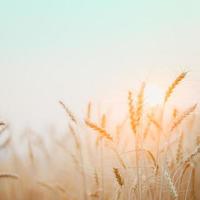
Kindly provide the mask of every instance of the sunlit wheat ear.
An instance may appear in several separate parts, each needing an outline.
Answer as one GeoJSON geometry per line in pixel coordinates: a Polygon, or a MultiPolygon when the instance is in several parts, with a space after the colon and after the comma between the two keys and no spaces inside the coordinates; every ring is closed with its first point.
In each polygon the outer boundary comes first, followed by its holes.
{"type": "Polygon", "coordinates": [[[173,123],[171,127],[170,131],[172,131],[181,124],[182,121],[193,112],[194,112],[195,108],[196,110],[197,104],[195,104],[195,105],[189,108],[184,112],[183,113],[183,114],[176,118],[173,123]]]}
{"type": "Polygon", "coordinates": [[[182,72],[174,81],[169,87],[167,91],[166,92],[164,100],[164,103],[166,103],[172,94],[174,90],[186,76],[187,72],[182,72]]]}
{"type": "Polygon", "coordinates": [[[135,112],[133,102],[133,95],[131,91],[129,91],[128,96],[128,103],[129,113],[130,123],[133,133],[136,133],[136,125],[135,116],[135,112]]]}
{"type": "Polygon", "coordinates": [[[183,131],[180,136],[177,149],[176,156],[176,162],[179,163],[183,158],[183,131]]]}
{"type": "Polygon", "coordinates": [[[66,106],[62,101],[59,101],[60,105],[62,106],[66,113],[73,122],[77,124],[77,121],[74,115],[73,114],[66,106]]]}
{"type": "Polygon", "coordinates": [[[173,198],[173,199],[177,199],[178,198],[178,194],[175,186],[172,180],[168,171],[166,169],[164,172],[165,177],[167,181],[167,183],[170,193],[173,198]]]}
{"type": "Polygon", "coordinates": [[[15,174],[9,173],[0,173],[0,179],[3,178],[8,178],[15,179],[19,179],[19,176],[15,174]]]}
{"type": "Polygon", "coordinates": [[[85,120],[85,124],[92,129],[98,132],[101,136],[110,140],[112,140],[112,137],[108,134],[106,130],[89,121],[87,120],[85,120]]]}
{"type": "Polygon", "coordinates": [[[116,180],[120,187],[121,186],[122,187],[124,185],[124,181],[118,169],[117,168],[113,168],[113,170],[116,180]]]}
{"type": "Polygon", "coordinates": [[[136,126],[139,126],[142,116],[143,112],[144,101],[144,97],[145,83],[142,83],[139,93],[137,97],[137,101],[136,116],[136,126]]]}

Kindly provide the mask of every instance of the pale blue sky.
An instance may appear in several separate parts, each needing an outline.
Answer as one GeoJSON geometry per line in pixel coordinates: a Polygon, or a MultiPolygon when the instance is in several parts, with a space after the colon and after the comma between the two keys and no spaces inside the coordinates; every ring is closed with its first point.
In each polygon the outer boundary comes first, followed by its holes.
{"type": "Polygon", "coordinates": [[[75,0],[49,1],[7,0],[0,3],[0,89],[1,93],[0,104],[0,116],[18,125],[31,124],[35,126],[60,119],[61,113],[57,104],[57,99],[62,99],[77,112],[82,112],[84,106],[89,99],[100,101],[107,98],[117,102],[117,96],[124,95],[127,88],[133,88],[141,81],[147,78],[149,82],[165,86],[182,70],[192,71],[184,87],[188,88],[186,102],[200,100],[200,38],[200,5],[199,1],[179,1],[175,0],[165,1],[125,1],[103,1],[79,1],[75,0]]]}

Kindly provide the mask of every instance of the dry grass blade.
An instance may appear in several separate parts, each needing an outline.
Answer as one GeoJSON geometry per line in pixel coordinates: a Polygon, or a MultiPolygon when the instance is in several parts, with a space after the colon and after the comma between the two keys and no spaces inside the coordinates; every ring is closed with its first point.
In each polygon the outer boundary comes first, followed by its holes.
{"type": "Polygon", "coordinates": [[[89,121],[87,120],[85,120],[85,124],[89,127],[98,132],[101,136],[106,138],[110,140],[112,140],[112,137],[108,134],[106,130],[89,121]]]}
{"type": "Polygon", "coordinates": [[[69,117],[73,122],[77,124],[77,121],[74,115],[73,114],[66,106],[62,101],[59,101],[60,104],[63,108],[69,117]]]}
{"type": "Polygon", "coordinates": [[[177,117],[173,123],[171,128],[170,131],[173,131],[176,127],[180,125],[183,120],[193,112],[194,112],[195,108],[196,110],[197,104],[195,104],[195,105],[187,109],[181,116],[177,117]]]}
{"type": "Polygon", "coordinates": [[[167,91],[165,96],[164,103],[166,103],[172,94],[174,90],[177,86],[185,77],[187,73],[188,72],[182,72],[174,81],[169,87],[167,91]]]}
{"type": "Polygon", "coordinates": [[[120,187],[121,186],[122,187],[124,185],[124,181],[118,169],[117,168],[113,168],[113,170],[116,180],[120,187]]]}

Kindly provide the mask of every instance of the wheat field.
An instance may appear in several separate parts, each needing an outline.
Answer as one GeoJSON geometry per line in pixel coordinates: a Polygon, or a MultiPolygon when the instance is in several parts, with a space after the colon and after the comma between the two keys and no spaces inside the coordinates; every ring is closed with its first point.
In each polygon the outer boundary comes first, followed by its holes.
{"type": "Polygon", "coordinates": [[[115,124],[111,123],[109,118],[106,114],[102,113],[100,117],[96,117],[93,106],[91,102],[87,105],[84,119],[80,119],[61,101],[58,102],[63,110],[63,117],[66,117],[67,130],[63,133],[59,134],[54,130],[50,131],[44,136],[31,129],[25,129],[22,133],[15,135],[9,123],[2,121],[0,124],[0,149],[1,153],[0,174],[0,200],[90,200],[94,199],[103,200],[166,200],[174,199],[186,200],[196,200],[200,199],[200,192],[198,189],[200,182],[200,166],[199,162],[200,146],[200,116],[198,115],[197,104],[189,105],[186,109],[181,110],[176,107],[171,108],[168,103],[173,97],[174,93],[178,93],[178,89],[188,74],[183,71],[166,89],[162,104],[152,107],[145,103],[145,92],[146,84],[143,82],[137,92],[131,91],[127,92],[127,106],[124,118],[121,122],[115,124]]]}

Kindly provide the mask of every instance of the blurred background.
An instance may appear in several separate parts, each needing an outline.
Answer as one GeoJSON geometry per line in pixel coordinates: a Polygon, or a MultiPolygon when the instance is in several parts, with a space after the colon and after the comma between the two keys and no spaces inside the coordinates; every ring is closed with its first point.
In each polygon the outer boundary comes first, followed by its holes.
{"type": "Polygon", "coordinates": [[[97,1],[59,0],[55,1],[39,0],[30,1],[20,0],[7,0],[0,3],[0,106],[0,119],[6,120],[14,127],[20,128],[30,126],[36,129],[43,129],[49,124],[54,124],[61,127],[65,122],[63,111],[57,101],[62,99],[78,116],[83,117],[88,100],[94,102],[99,110],[104,109],[108,110],[112,107],[120,110],[127,100],[127,90],[137,88],[141,82],[145,81],[153,87],[159,87],[158,91],[165,90],[178,73],[185,71],[189,71],[188,77],[179,88],[173,98],[174,104],[191,106],[191,104],[200,100],[200,42],[199,38],[200,32],[200,14],[199,10],[200,2],[194,0],[144,1],[146,0],[137,1],[125,0],[121,1],[105,0],[97,1]]]}

